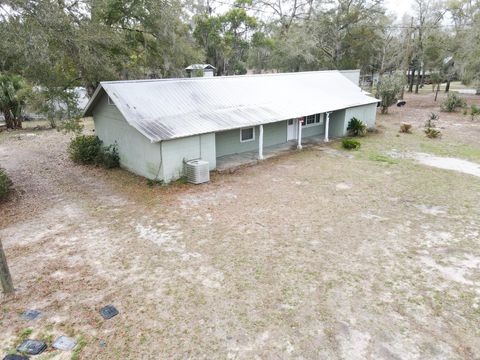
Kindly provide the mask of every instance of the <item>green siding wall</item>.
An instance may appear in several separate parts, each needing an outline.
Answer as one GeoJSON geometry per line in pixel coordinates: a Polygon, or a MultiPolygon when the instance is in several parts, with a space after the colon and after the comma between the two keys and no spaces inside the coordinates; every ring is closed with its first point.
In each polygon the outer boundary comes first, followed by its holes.
{"type": "Polygon", "coordinates": [[[351,118],[355,117],[367,124],[368,128],[375,128],[376,112],[377,107],[375,102],[375,104],[371,104],[352,108],[346,109],[346,121],[347,125],[351,118]]]}
{"type": "Polygon", "coordinates": [[[345,136],[346,132],[346,128],[345,119],[346,110],[338,110],[340,111],[335,111],[330,114],[329,127],[329,138],[332,138],[345,136]]]}
{"type": "MultiPolygon", "coordinates": [[[[258,150],[258,145],[259,127],[255,125],[255,140],[247,142],[240,142],[240,129],[238,129],[215,133],[216,153],[216,157],[249,151],[258,150]]],[[[264,131],[264,147],[286,142],[287,136],[287,121],[281,121],[263,125],[264,131]]]]}
{"type": "Polygon", "coordinates": [[[165,141],[162,142],[162,155],[164,174],[164,181],[169,182],[177,179],[183,176],[184,172],[184,161],[197,159],[201,159],[209,162],[210,171],[216,168],[215,141],[215,134],[213,133],[165,141]]]}
{"type": "Polygon", "coordinates": [[[287,136],[287,121],[280,121],[282,122],[277,122],[264,125],[264,147],[278,144],[286,142],[287,136]]]}
{"type": "Polygon", "coordinates": [[[159,143],[152,143],[138,131],[127,123],[122,115],[118,110],[115,105],[109,105],[105,94],[94,109],[93,114],[96,135],[102,140],[105,145],[109,145],[117,143],[119,152],[121,166],[137,174],[151,179],[163,177],[160,159],[160,147],[159,143]]]}
{"type": "Polygon", "coordinates": [[[325,133],[325,124],[320,124],[322,125],[316,125],[302,128],[302,138],[320,135],[325,133]]]}
{"type": "Polygon", "coordinates": [[[376,120],[376,103],[373,104],[365,105],[332,112],[330,116],[329,137],[341,137],[347,135],[347,130],[348,123],[353,116],[361,120],[367,124],[368,128],[374,128],[376,120]]]}

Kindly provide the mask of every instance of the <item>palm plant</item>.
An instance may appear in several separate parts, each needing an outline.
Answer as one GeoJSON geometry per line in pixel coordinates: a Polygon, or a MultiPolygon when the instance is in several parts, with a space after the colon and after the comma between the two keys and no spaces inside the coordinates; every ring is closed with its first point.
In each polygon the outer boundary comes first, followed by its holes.
{"type": "Polygon", "coordinates": [[[0,74],[0,110],[4,116],[7,128],[21,128],[21,114],[24,106],[28,91],[28,88],[24,80],[21,76],[13,74],[0,74]]]}
{"type": "Polygon", "coordinates": [[[348,132],[353,136],[361,136],[365,135],[367,129],[367,125],[362,121],[356,118],[357,117],[352,117],[348,124],[347,129],[348,132]]]}

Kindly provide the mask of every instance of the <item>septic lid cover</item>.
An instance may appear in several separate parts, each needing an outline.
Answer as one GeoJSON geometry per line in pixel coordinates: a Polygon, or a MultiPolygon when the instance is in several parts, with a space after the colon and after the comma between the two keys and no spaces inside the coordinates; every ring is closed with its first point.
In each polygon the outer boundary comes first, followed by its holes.
{"type": "Polygon", "coordinates": [[[100,313],[104,319],[108,320],[115,316],[119,314],[118,310],[112,305],[108,305],[106,306],[100,310],[100,313]]]}
{"type": "Polygon", "coordinates": [[[65,336],[59,336],[52,345],[53,348],[61,350],[66,351],[72,350],[77,344],[76,340],[72,338],[65,336]]]}
{"type": "Polygon", "coordinates": [[[17,351],[31,355],[36,355],[41,353],[47,348],[47,344],[41,341],[28,339],[29,340],[26,340],[21,344],[17,347],[17,351]]]}
{"type": "Polygon", "coordinates": [[[25,320],[34,320],[38,317],[40,316],[41,312],[37,310],[27,310],[22,314],[22,318],[25,320]]]}
{"type": "Polygon", "coordinates": [[[16,354],[8,354],[10,355],[6,355],[3,360],[27,360],[30,359],[26,356],[24,356],[16,354]]]}

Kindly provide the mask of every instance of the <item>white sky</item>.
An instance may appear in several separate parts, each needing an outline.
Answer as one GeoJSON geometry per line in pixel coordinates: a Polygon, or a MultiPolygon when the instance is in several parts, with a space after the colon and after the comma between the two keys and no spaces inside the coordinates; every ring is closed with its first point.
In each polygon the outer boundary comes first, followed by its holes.
{"type": "Polygon", "coordinates": [[[410,13],[412,8],[413,2],[413,0],[386,0],[385,5],[389,12],[391,12],[395,14],[399,20],[402,18],[405,13],[410,13]]]}

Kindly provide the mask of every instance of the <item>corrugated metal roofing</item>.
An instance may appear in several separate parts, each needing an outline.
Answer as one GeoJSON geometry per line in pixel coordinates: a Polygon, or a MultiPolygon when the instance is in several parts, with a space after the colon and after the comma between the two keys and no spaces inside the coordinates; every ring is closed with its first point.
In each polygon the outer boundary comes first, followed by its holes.
{"type": "Polygon", "coordinates": [[[216,69],[213,65],[209,64],[192,64],[185,68],[185,70],[203,70],[207,69],[216,70],[216,69]]]}
{"type": "Polygon", "coordinates": [[[220,77],[126,81],[101,82],[85,111],[85,116],[90,116],[94,106],[103,89],[114,102],[128,123],[153,142],[205,133],[222,131],[267,123],[373,103],[378,100],[364,94],[361,89],[337,71],[312,72],[220,77]]]}

